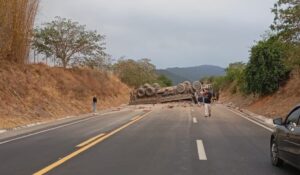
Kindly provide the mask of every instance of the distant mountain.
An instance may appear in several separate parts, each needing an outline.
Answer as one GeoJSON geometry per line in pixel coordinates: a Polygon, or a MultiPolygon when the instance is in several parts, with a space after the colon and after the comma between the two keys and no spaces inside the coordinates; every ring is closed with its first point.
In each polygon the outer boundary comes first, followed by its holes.
{"type": "Polygon", "coordinates": [[[182,77],[179,75],[173,73],[169,71],[161,69],[162,70],[157,70],[157,73],[161,75],[164,75],[171,80],[172,80],[173,85],[174,85],[187,80],[187,78],[182,77]]]}
{"type": "Polygon", "coordinates": [[[225,69],[218,66],[208,65],[203,65],[199,66],[191,67],[179,68],[179,67],[157,70],[158,74],[162,74],[171,79],[174,85],[175,85],[186,80],[193,81],[199,80],[204,77],[211,76],[220,76],[225,75],[225,69]]]}

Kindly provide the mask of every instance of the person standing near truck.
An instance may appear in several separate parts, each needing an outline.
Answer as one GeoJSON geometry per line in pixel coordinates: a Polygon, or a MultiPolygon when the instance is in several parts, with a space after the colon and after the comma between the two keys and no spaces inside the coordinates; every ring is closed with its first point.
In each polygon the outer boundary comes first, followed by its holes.
{"type": "Polygon", "coordinates": [[[204,101],[204,91],[202,88],[199,93],[198,100],[199,104],[202,105],[203,105],[204,101]]]}
{"type": "Polygon", "coordinates": [[[212,94],[206,87],[204,94],[204,103],[205,113],[205,117],[211,117],[211,104],[212,94]]]}
{"type": "Polygon", "coordinates": [[[93,98],[92,103],[93,112],[96,113],[97,103],[98,99],[97,101],[97,97],[96,94],[93,98]]]}
{"type": "Polygon", "coordinates": [[[199,96],[197,91],[195,92],[194,93],[194,100],[195,104],[199,104],[198,100],[198,96],[199,96]]]}

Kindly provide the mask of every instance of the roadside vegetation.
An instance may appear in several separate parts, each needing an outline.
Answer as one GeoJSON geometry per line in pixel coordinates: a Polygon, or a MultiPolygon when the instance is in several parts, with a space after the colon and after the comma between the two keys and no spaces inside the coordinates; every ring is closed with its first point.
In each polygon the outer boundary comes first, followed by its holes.
{"type": "Polygon", "coordinates": [[[158,83],[162,86],[167,86],[173,83],[168,78],[162,75],[157,75],[155,65],[152,64],[150,59],[141,59],[137,60],[121,58],[114,63],[113,63],[110,55],[105,50],[105,36],[100,34],[96,31],[87,30],[85,26],[71,20],[59,17],[56,17],[53,21],[46,23],[41,26],[36,28],[33,36],[32,47],[36,56],[41,57],[41,56],[47,59],[52,58],[45,62],[51,62],[53,65],[65,68],[88,68],[112,72],[120,78],[122,82],[133,88],[136,88],[146,83],[158,83]]]}
{"type": "Polygon", "coordinates": [[[34,28],[34,23],[39,4],[39,0],[0,0],[0,79],[2,83],[0,83],[0,128],[10,128],[30,123],[53,119],[68,115],[87,113],[91,111],[91,98],[95,95],[99,98],[98,109],[103,109],[128,103],[129,99],[130,89],[137,87],[145,83],[152,83],[157,82],[162,86],[168,86],[173,83],[167,78],[156,74],[155,66],[152,64],[150,59],[142,59],[138,60],[128,59],[121,59],[114,61],[106,51],[105,42],[105,35],[101,34],[97,31],[88,29],[88,27],[70,19],[57,17],[52,20],[34,28]]]}
{"type": "Polygon", "coordinates": [[[87,67],[92,68],[103,69],[109,67],[110,63],[110,57],[105,51],[105,36],[100,34],[95,31],[91,31],[87,30],[85,26],[71,20],[59,17],[57,17],[52,21],[44,24],[40,27],[38,27],[34,30],[34,34],[33,38],[32,47],[36,52],[35,53],[44,55],[47,58],[52,58],[52,62],[56,65],[61,66],[65,68],[70,67],[87,67]]]}
{"type": "Polygon", "coordinates": [[[98,110],[119,106],[128,102],[130,89],[115,76],[107,72],[101,72],[97,70],[85,69],[65,69],[58,67],[50,67],[44,64],[12,65],[7,62],[0,65],[0,94],[0,128],[7,129],[32,123],[56,119],[66,116],[70,116],[89,113],[92,111],[91,102],[93,96],[97,95],[99,101],[98,106],[98,110]]]}
{"type": "Polygon", "coordinates": [[[172,81],[167,78],[166,76],[157,74],[155,65],[152,64],[150,59],[141,59],[136,61],[131,59],[127,59],[121,58],[113,65],[113,69],[114,73],[120,77],[121,81],[132,87],[137,88],[145,84],[146,83],[158,83],[162,86],[170,86],[172,85],[172,81]]]}
{"type": "Polygon", "coordinates": [[[201,81],[208,81],[214,85],[215,91],[220,91],[222,102],[233,104],[237,107],[243,108],[268,117],[285,116],[293,106],[299,104],[300,98],[300,24],[300,0],[278,0],[275,4],[272,10],[274,14],[274,21],[267,33],[261,40],[256,42],[250,49],[249,61],[246,63],[239,62],[230,64],[226,70],[226,75],[219,77],[206,77],[201,81]]]}
{"type": "Polygon", "coordinates": [[[2,83],[0,83],[0,129],[7,129],[31,123],[54,119],[68,115],[74,115],[83,113],[87,113],[91,111],[91,97],[97,94],[99,101],[98,109],[102,109],[120,105],[128,102],[129,98],[128,96],[130,89],[115,76],[110,72],[111,66],[110,56],[105,51],[104,35],[100,35],[95,31],[90,31],[84,26],[70,20],[58,17],[52,21],[34,29],[34,22],[39,3],[39,0],[0,0],[0,79],[2,83]],[[34,56],[29,52],[34,51],[34,56]]]}
{"type": "Polygon", "coordinates": [[[204,81],[209,81],[214,84],[216,90],[230,89],[230,93],[234,94],[238,92],[244,95],[264,96],[272,94],[275,92],[290,79],[291,74],[299,73],[300,69],[300,4],[299,0],[278,0],[271,12],[275,14],[274,22],[271,26],[269,31],[266,37],[264,37],[253,46],[250,51],[249,63],[243,63],[239,62],[230,64],[226,71],[226,75],[221,77],[207,77],[202,80],[204,81]]]}
{"type": "Polygon", "coordinates": [[[39,0],[0,0],[0,57],[0,61],[4,61],[3,60],[15,63],[22,64],[27,63],[29,58],[30,46],[30,39],[32,35],[32,26],[33,28],[35,18],[39,3],[39,0]]]}

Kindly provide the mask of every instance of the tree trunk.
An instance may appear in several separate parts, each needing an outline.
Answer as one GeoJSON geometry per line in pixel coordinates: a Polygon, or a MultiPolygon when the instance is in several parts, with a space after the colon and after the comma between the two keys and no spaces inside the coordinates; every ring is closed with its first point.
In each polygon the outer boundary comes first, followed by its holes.
{"type": "Polygon", "coordinates": [[[61,58],[62,64],[63,64],[63,68],[66,68],[68,63],[67,60],[67,58],[61,58]]]}

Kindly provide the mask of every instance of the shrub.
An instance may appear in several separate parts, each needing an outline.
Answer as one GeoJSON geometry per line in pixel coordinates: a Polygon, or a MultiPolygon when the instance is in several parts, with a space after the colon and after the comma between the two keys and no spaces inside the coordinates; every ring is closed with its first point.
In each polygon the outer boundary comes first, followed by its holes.
{"type": "Polygon", "coordinates": [[[245,70],[245,74],[246,90],[247,92],[256,94],[261,95],[266,95],[275,92],[279,87],[282,81],[286,80],[288,73],[287,69],[283,62],[283,60],[285,53],[284,45],[278,40],[274,37],[272,37],[266,40],[260,41],[256,45],[252,47],[251,52],[250,60],[245,70]]]}

